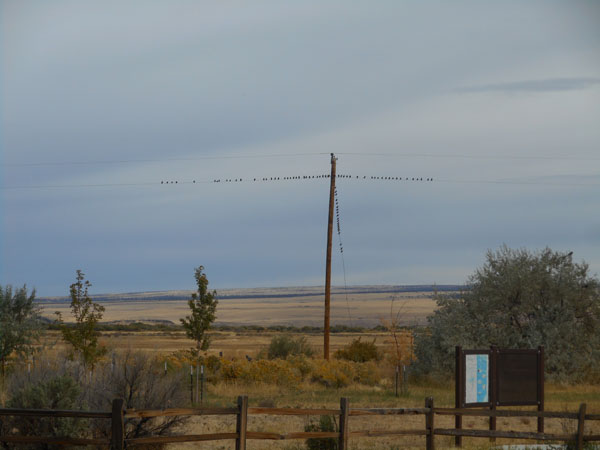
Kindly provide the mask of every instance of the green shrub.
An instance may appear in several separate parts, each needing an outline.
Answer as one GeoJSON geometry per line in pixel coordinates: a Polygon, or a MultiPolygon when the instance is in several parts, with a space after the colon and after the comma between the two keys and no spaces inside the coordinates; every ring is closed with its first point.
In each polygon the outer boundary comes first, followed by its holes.
{"type": "MultiPolygon", "coordinates": [[[[65,409],[69,410],[78,409],[81,391],[77,383],[70,375],[57,375],[45,381],[39,380],[35,383],[29,383],[16,385],[7,406],[11,408],[44,409],[65,409]]],[[[86,420],[72,418],[38,417],[20,417],[16,416],[4,419],[0,423],[0,434],[10,434],[15,433],[24,436],[38,436],[59,437],[63,436],[80,437],[85,437],[88,426],[86,420]]],[[[58,448],[58,446],[49,446],[45,448],[58,448]]],[[[37,448],[34,446],[24,448],[37,448]]]]}
{"type": "Polygon", "coordinates": [[[379,361],[381,356],[375,344],[375,339],[371,342],[363,342],[360,337],[355,339],[347,346],[335,352],[334,357],[337,359],[342,359],[356,362],[379,361]]]}
{"type": "Polygon", "coordinates": [[[310,357],[314,354],[314,350],[310,346],[304,336],[302,336],[295,338],[289,335],[282,335],[273,337],[268,348],[267,355],[268,359],[286,359],[291,356],[295,356],[302,355],[310,357]]]}
{"type": "MultiPolygon", "coordinates": [[[[316,423],[311,421],[305,428],[305,432],[336,432],[337,428],[335,420],[332,416],[322,415],[316,423]]],[[[338,450],[338,443],[336,438],[309,438],[306,442],[307,450],[338,450]]]]}
{"type": "MultiPolygon", "coordinates": [[[[80,361],[71,362],[60,356],[53,363],[42,360],[27,372],[22,368],[13,372],[8,380],[8,407],[17,408],[81,410],[111,411],[113,398],[123,398],[127,409],[162,409],[188,406],[189,394],[187,387],[187,378],[182,371],[175,371],[165,374],[163,367],[164,360],[154,358],[151,354],[129,350],[115,355],[108,361],[101,361],[91,373],[80,361]]],[[[0,417],[0,435],[16,434],[33,436],[106,438],[111,436],[107,421],[67,418],[10,417],[0,417]]],[[[141,437],[170,435],[173,430],[182,426],[187,418],[183,416],[136,419],[125,419],[125,439],[131,439],[141,437]]],[[[60,448],[52,444],[47,446],[34,445],[25,448],[60,448]]],[[[162,449],[164,444],[143,446],[146,449],[162,449]]],[[[14,446],[6,444],[0,448],[23,448],[20,444],[14,446]]]]}

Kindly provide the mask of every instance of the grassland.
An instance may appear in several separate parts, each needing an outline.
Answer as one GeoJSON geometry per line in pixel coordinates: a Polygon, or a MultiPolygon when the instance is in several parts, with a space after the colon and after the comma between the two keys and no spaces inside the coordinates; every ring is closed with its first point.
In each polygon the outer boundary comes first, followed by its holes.
{"type": "MultiPolygon", "coordinates": [[[[375,386],[353,385],[337,389],[307,382],[292,386],[217,381],[208,383],[204,404],[218,406],[233,405],[238,395],[249,395],[251,406],[338,408],[340,397],[349,397],[351,407],[423,407],[425,397],[433,396],[437,406],[453,406],[453,380],[411,380],[408,394],[397,398],[393,392],[392,377],[388,377],[375,386]]],[[[259,290],[229,291],[219,302],[217,323],[228,325],[263,325],[322,326],[322,299],[317,288],[303,288],[297,291],[283,290],[259,290]]],[[[402,325],[422,324],[435,307],[431,292],[395,292],[379,287],[371,289],[355,289],[347,294],[335,289],[332,301],[332,323],[356,326],[373,327],[399,312],[402,325]]],[[[106,309],[104,320],[114,322],[132,321],[171,322],[177,325],[179,318],[188,315],[187,292],[161,293],[126,299],[115,297],[99,300],[106,309]]],[[[102,342],[117,353],[130,348],[166,356],[194,345],[181,330],[135,332],[113,331],[103,333],[102,342]]],[[[231,331],[213,331],[210,353],[229,359],[255,358],[278,332],[240,329],[231,331]]],[[[546,387],[546,410],[576,412],[581,402],[586,402],[590,413],[600,413],[600,385],[565,386],[549,383],[546,387]]],[[[424,417],[401,416],[397,417],[354,417],[350,419],[350,430],[381,429],[423,429],[424,417]]],[[[252,416],[249,420],[249,430],[284,433],[303,430],[310,421],[309,417],[284,417],[252,416]]],[[[350,449],[377,449],[424,448],[424,439],[419,437],[353,439],[350,449]]],[[[331,335],[332,353],[358,337],[367,340],[374,340],[382,352],[389,353],[393,344],[391,336],[385,332],[372,331],[335,333],[331,335]]],[[[190,421],[182,432],[189,434],[235,431],[234,418],[197,417],[190,421]]],[[[534,431],[536,422],[533,418],[500,418],[497,429],[534,431]]],[[[304,441],[288,442],[249,441],[248,449],[304,449],[304,441]]],[[[233,449],[231,442],[213,443],[171,445],[170,449],[233,449]]],[[[50,331],[46,335],[44,345],[47,352],[59,354],[64,348],[59,333],[50,331]]],[[[546,431],[553,433],[575,432],[573,421],[546,420],[546,431]]],[[[56,310],[68,318],[68,302],[51,299],[42,305],[48,317],[56,310]]],[[[303,334],[320,356],[324,339],[320,333],[303,334]]],[[[488,422],[478,418],[464,418],[464,428],[485,429],[488,422]]],[[[485,439],[465,439],[465,448],[491,448],[485,439]]],[[[452,428],[454,418],[439,416],[435,425],[440,428],[452,428]]],[[[438,448],[449,448],[452,444],[452,438],[437,437],[438,448]]],[[[596,421],[585,432],[600,434],[600,425],[596,421]]],[[[388,367],[390,376],[394,369],[388,367]]],[[[509,441],[499,440],[499,444],[509,441]]]]}
{"type": "MultiPolygon", "coordinates": [[[[239,325],[270,325],[323,326],[323,299],[322,288],[306,287],[301,288],[241,289],[220,291],[216,324],[239,325]]],[[[403,325],[422,324],[435,307],[433,292],[413,290],[406,293],[406,288],[389,286],[359,286],[347,289],[334,288],[332,292],[331,305],[331,323],[336,324],[366,327],[373,327],[380,324],[381,320],[389,317],[393,299],[394,314],[401,310],[400,320],[403,325]]],[[[148,321],[168,321],[179,324],[179,319],[190,313],[187,303],[191,292],[185,291],[112,295],[104,295],[93,299],[106,308],[103,320],[109,322],[129,320],[148,321]]],[[[52,318],[55,311],[60,311],[68,321],[69,315],[69,302],[62,297],[40,301],[45,316],[52,318]]]]}

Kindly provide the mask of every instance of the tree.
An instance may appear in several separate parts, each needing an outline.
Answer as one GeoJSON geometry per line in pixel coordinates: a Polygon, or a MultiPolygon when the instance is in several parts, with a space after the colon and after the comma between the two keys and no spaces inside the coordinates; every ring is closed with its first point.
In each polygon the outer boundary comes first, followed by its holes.
{"type": "Polygon", "coordinates": [[[28,295],[26,285],[13,291],[11,284],[4,287],[0,286],[0,360],[2,376],[4,380],[6,362],[10,356],[14,353],[23,355],[29,353],[33,350],[33,345],[39,337],[41,331],[40,316],[39,318],[40,307],[34,304],[35,294],[35,289],[28,295]]]}
{"type": "MultiPolygon", "coordinates": [[[[390,308],[389,319],[382,317],[380,320],[381,324],[393,339],[393,363],[395,367],[406,361],[411,362],[412,358],[412,351],[410,355],[408,355],[403,351],[407,344],[402,342],[407,332],[400,326],[402,316],[406,314],[407,299],[403,299],[396,311],[394,308],[394,303],[398,298],[398,296],[394,295],[390,297],[390,308]]],[[[412,332],[410,332],[410,342],[409,346],[412,346],[412,332]]]]}
{"type": "Polygon", "coordinates": [[[196,348],[191,349],[196,357],[200,357],[200,352],[208,350],[210,343],[210,338],[207,333],[216,317],[215,314],[218,301],[216,298],[217,292],[213,290],[212,292],[208,292],[208,281],[206,275],[203,273],[204,267],[200,266],[195,269],[195,278],[197,285],[197,292],[193,293],[191,299],[187,301],[192,314],[180,319],[188,337],[196,341],[196,348]]]}
{"type": "Polygon", "coordinates": [[[87,280],[85,280],[85,274],[80,270],[76,270],[76,282],[70,285],[71,307],[71,311],[75,321],[74,325],[68,325],[63,322],[61,313],[56,311],[58,322],[61,326],[61,332],[64,340],[72,346],[70,357],[73,358],[75,354],[79,354],[84,365],[93,368],[98,361],[107,351],[106,347],[100,344],[98,340],[100,334],[96,327],[103,315],[104,307],[92,301],[88,294],[88,289],[93,285],[87,280]]]}
{"type": "Polygon", "coordinates": [[[600,358],[600,287],[599,280],[588,274],[588,266],[585,262],[573,263],[572,252],[555,252],[548,248],[535,253],[522,249],[516,250],[503,246],[497,252],[487,251],[485,264],[470,276],[465,290],[459,294],[436,295],[438,308],[428,319],[428,332],[418,336],[416,343],[418,368],[425,372],[435,371],[452,372],[454,364],[454,347],[460,345],[466,348],[485,348],[494,345],[504,348],[534,348],[541,345],[545,346],[546,372],[554,379],[574,380],[597,375],[600,358]]]}

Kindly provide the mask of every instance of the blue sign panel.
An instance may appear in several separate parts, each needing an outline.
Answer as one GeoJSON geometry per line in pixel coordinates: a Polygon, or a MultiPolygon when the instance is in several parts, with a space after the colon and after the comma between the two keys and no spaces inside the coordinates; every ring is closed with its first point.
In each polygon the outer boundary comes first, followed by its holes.
{"type": "Polygon", "coordinates": [[[484,403],[488,402],[489,384],[489,355],[485,354],[469,354],[465,356],[465,403],[484,403]]]}

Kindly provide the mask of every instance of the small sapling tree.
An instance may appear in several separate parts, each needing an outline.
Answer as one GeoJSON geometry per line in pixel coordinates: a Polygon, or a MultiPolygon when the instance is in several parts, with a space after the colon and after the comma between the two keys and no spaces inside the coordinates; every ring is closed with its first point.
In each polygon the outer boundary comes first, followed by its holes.
{"type": "Polygon", "coordinates": [[[398,297],[394,295],[390,297],[390,309],[389,318],[382,317],[380,321],[382,325],[387,331],[393,339],[393,350],[392,361],[395,367],[409,359],[405,353],[402,343],[405,333],[400,324],[403,315],[406,315],[406,309],[407,303],[406,299],[401,302],[397,309],[396,309],[394,304],[398,297]]]}
{"type": "Polygon", "coordinates": [[[217,292],[213,290],[212,292],[208,292],[208,280],[206,276],[203,272],[204,266],[200,266],[195,269],[195,278],[197,286],[197,292],[192,293],[192,297],[188,302],[191,313],[184,318],[180,319],[188,337],[196,342],[196,347],[191,350],[195,357],[199,358],[202,351],[208,350],[210,343],[210,338],[207,333],[216,317],[215,313],[218,302],[216,298],[217,292]]]}
{"type": "Polygon", "coordinates": [[[92,301],[88,294],[88,290],[92,283],[85,279],[85,275],[81,270],[77,270],[76,282],[70,285],[71,307],[71,311],[75,321],[74,325],[68,325],[63,322],[61,313],[56,311],[58,322],[61,326],[61,332],[64,340],[71,345],[70,357],[73,358],[77,353],[80,357],[85,367],[89,366],[92,370],[96,363],[106,354],[107,348],[100,344],[98,339],[100,334],[96,327],[103,315],[104,307],[92,301]]]}

